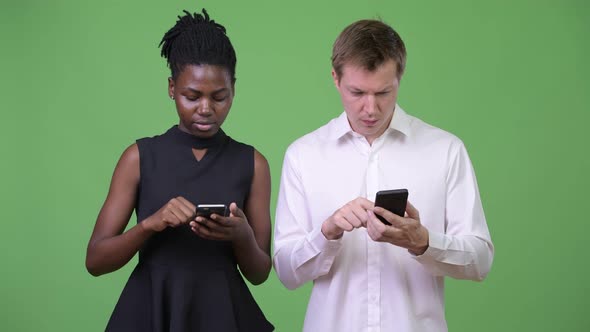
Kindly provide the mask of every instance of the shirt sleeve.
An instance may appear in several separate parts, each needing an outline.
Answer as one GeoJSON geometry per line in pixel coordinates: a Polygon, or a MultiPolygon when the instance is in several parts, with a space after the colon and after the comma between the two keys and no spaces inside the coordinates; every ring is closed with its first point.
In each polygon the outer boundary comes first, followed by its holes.
{"type": "Polygon", "coordinates": [[[494,250],[484,214],[474,170],[464,145],[460,142],[454,150],[450,149],[450,164],[447,179],[447,190],[445,220],[445,233],[440,233],[429,230],[429,246],[425,253],[414,258],[435,276],[448,276],[459,279],[467,279],[481,281],[486,277],[492,265],[494,250]]]}
{"type": "Polygon", "coordinates": [[[313,280],[328,273],[341,247],[341,240],[327,240],[321,231],[322,220],[315,226],[311,219],[300,174],[296,160],[294,148],[290,147],[287,151],[283,165],[279,194],[276,211],[274,237],[274,251],[273,264],[280,281],[289,289],[295,289],[308,281],[313,280]]]}

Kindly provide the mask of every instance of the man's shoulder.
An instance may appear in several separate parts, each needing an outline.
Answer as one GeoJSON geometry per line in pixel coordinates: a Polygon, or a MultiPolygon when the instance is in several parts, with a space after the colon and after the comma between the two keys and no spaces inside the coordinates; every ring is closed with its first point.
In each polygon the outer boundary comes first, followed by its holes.
{"type": "Polygon", "coordinates": [[[338,117],[332,119],[320,127],[298,138],[291,143],[288,148],[287,152],[295,150],[304,150],[306,151],[313,150],[325,145],[327,142],[334,139],[335,131],[337,128],[338,117]]]}
{"type": "Polygon", "coordinates": [[[408,116],[411,120],[411,126],[413,139],[421,143],[430,143],[444,145],[461,145],[463,144],[460,138],[454,134],[446,130],[428,123],[417,117],[408,114],[408,116]]]}

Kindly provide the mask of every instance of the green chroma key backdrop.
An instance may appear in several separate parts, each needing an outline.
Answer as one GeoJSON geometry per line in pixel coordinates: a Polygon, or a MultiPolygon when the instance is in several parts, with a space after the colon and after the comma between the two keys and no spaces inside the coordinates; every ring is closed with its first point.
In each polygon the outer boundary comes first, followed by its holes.
{"type": "MultiPolygon", "coordinates": [[[[0,5],[0,96],[1,172],[0,179],[2,222],[0,233],[0,331],[102,331],[136,260],[118,271],[95,279],[84,270],[86,245],[99,210],[106,195],[113,170],[122,151],[138,138],[161,133],[178,120],[166,91],[168,71],[156,45],[184,8],[193,11],[206,7],[213,18],[226,26],[238,55],[236,99],[223,129],[235,138],[253,145],[266,156],[271,166],[273,218],[284,151],[294,139],[318,127],[343,111],[330,75],[331,46],[338,33],[348,24],[361,18],[380,18],[392,25],[405,40],[408,50],[407,70],[401,84],[399,104],[410,113],[459,136],[465,142],[474,165],[496,253],[492,271],[483,283],[446,279],[446,312],[450,331],[590,331],[587,243],[588,234],[589,140],[588,133],[590,4],[583,0],[415,1],[378,0],[366,1],[211,1],[145,1],[1,0],[0,5]]],[[[250,287],[263,310],[279,331],[301,331],[311,284],[294,291],[286,290],[272,271],[267,283],[250,287]]]]}

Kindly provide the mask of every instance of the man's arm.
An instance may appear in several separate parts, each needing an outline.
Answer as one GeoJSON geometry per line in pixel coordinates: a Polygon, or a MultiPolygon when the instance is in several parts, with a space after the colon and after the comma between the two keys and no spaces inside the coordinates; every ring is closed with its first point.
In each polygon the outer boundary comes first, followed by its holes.
{"type": "Polygon", "coordinates": [[[274,251],[273,264],[279,278],[287,288],[294,289],[329,272],[334,260],[341,248],[341,239],[333,240],[328,240],[321,231],[321,223],[316,226],[311,223],[311,218],[295,157],[295,150],[292,145],[287,151],[283,165],[275,222],[274,239],[274,251]]]}
{"type": "Polygon", "coordinates": [[[446,220],[445,234],[429,231],[429,242],[428,249],[421,255],[415,258],[433,274],[453,277],[459,279],[467,279],[481,281],[486,277],[491,268],[494,253],[494,249],[486,222],[474,171],[465,147],[462,143],[455,146],[455,151],[451,157],[447,179],[447,192],[445,222],[446,220]]]}
{"type": "Polygon", "coordinates": [[[429,230],[421,223],[418,210],[408,203],[407,210],[407,217],[400,217],[390,212],[378,207],[369,212],[369,220],[367,226],[369,236],[375,241],[388,242],[408,249],[409,253],[429,271],[435,276],[448,276],[459,279],[467,279],[480,281],[485,278],[491,267],[494,250],[485,219],[474,172],[465,149],[461,143],[455,150],[451,158],[447,179],[447,188],[445,218],[445,233],[440,233],[429,230]],[[374,213],[381,215],[393,225],[387,227],[375,217],[374,213]]]}

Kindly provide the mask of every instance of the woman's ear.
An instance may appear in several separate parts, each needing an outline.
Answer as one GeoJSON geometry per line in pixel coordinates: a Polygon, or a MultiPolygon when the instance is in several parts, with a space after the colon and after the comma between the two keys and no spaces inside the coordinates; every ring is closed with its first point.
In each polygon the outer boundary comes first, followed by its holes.
{"type": "Polygon", "coordinates": [[[168,81],[168,94],[170,98],[174,100],[175,99],[174,94],[174,81],[171,76],[170,78],[169,76],[168,81]]]}

